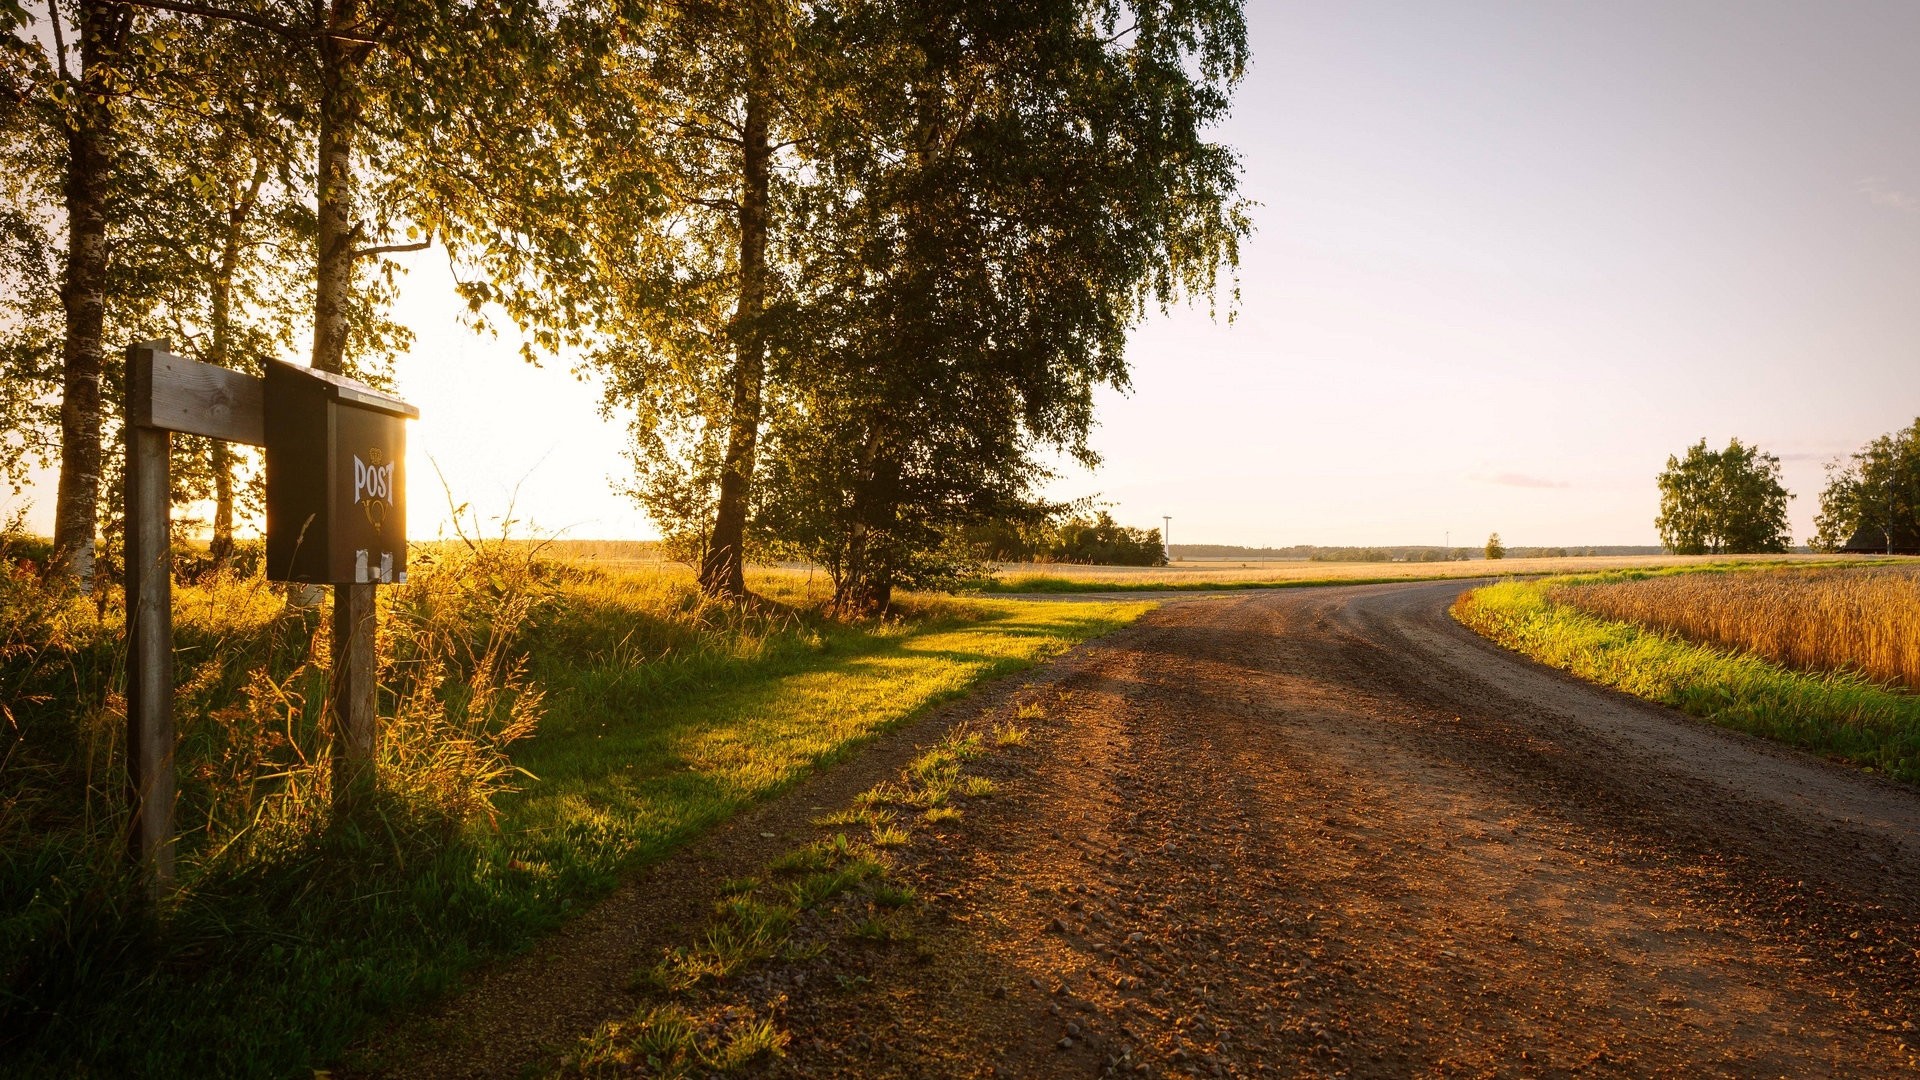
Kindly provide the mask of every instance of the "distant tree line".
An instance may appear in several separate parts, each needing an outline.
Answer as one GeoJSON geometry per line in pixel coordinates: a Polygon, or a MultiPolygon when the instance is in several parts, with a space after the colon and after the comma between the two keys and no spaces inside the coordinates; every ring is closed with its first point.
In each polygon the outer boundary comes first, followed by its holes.
{"type": "MultiPolygon", "coordinates": [[[[389,314],[403,283],[393,255],[432,246],[449,258],[473,324],[517,332],[529,359],[559,358],[601,378],[607,410],[629,421],[635,497],[715,596],[741,597],[748,555],[806,557],[831,571],[842,608],[884,610],[895,587],[950,580],[966,562],[965,529],[1030,508],[1052,452],[1088,463],[1094,389],[1127,386],[1126,332],[1150,309],[1217,295],[1248,228],[1235,153],[1210,137],[1248,63],[1241,0],[835,0],[698,0],[653,6],[610,0],[55,0],[50,7],[0,0],[0,471],[17,486],[32,464],[58,464],[53,567],[82,589],[90,586],[102,525],[111,538],[121,348],[130,340],[165,335],[188,357],[251,371],[307,342],[314,367],[380,381],[412,341],[389,314]]],[[[244,508],[243,468],[226,447],[176,439],[181,499],[213,497],[217,544],[244,508]]]]}
{"type": "Polygon", "coordinates": [[[975,526],[963,533],[966,541],[981,559],[994,562],[1051,562],[1100,565],[1157,566],[1168,563],[1160,529],[1139,529],[1117,524],[1105,510],[1091,515],[1059,512],[1035,514],[1024,520],[1004,519],[975,526]]]}
{"type": "MultiPolygon", "coordinates": [[[[1782,485],[1778,457],[1733,438],[1724,449],[1711,449],[1704,439],[1673,457],[1657,478],[1662,506],[1655,522],[1665,548],[1679,554],[1730,554],[1786,552],[1792,544],[1786,506],[1793,497],[1782,485]]],[[[1875,438],[1847,458],[1830,462],[1809,547],[1815,551],[1837,551],[1857,537],[1863,545],[1884,550],[1920,550],[1920,421],[1907,428],[1875,438]]]]}
{"type": "Polygon", "coordinates": [[[1434,547],[1321,547],[1304,549],[1303,557],[1311,561],[1340,562],[1442,562],[1468,560],[1472,554],[1471,549],[1454,549],[1434,547]]]}
{"type": "MultiPolygon", "coordinates": [[[[1476,548],[1410,545],[1405,546],[1355,547],[1300,545],[1281,547],[1250,547],[1230,545],[1176,544],[1171,547],[1175,559],[1206,560],[1363,562],[1440,562],[1468,560],[1485,556],[1484,548],[1476,548]]],[[[1502,546],[1507,558],[1564,558],[1656,554],[1664,549],[1658,546],[1597,545],[1568,547],[1502,546]]]]}

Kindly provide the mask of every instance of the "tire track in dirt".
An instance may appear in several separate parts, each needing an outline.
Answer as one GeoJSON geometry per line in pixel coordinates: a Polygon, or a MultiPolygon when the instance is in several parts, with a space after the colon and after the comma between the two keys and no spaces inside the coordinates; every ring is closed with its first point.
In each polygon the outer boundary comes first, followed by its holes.
{"type": "Polygon", "coordinates": [[[621,979],[686,932],[723,876],[744,873],[815,830],[809,818],[846,804],[955,724],[1013,719],[1023,705],[1042,709],[1028,742],[969,763],[997,788],[898,853],[895,874],[923,897],[910,940],[874,946],[848,938],[811,957],[765,965],[723,990],[752,1015],[776,1015],[791,1043],[762,1073],[793,1077],[1394,1075],[1633,1076],[1893,1075],[1919,1071],[1914,993],[1920,974],[1920,793],[1573,680],[1490,645],[1452,623],[1444,610],[1467,582],[1264,592],[1177,602],[1032,674],[955,705],[655,869],[537,953],[492,974],[429,1017],[432,1036],[387,1039],[391,1075],[499,1075],[541,1060],[639,1002],[621,979]]]}
{"type": "Polygon", "coordinates": [[[939,902],[926,939],[912,956],[877,957],[849,990],[796,987],[787,1012],[795,1048],[773,1071],[798,1076],[1185,1074],[1864,1075],[1914,1068],[1913,986],[1920,971],[1920,800],[1913,791],[1750,740],[1555,674],[1476,640],[1443,615],[1460,583],[1270,593],[1177,604],[1060,662],[1036,745],[1002,768],[1005,796],[907,868],[939,902]]]}

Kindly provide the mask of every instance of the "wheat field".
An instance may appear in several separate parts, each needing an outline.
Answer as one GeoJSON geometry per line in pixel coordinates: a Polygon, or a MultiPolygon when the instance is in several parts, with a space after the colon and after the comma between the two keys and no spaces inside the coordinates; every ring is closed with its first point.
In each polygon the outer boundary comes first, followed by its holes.
{"type": "Polygon", "coordinates": [[[1750,652],[1794,668],[1857,672],[1876,682],[1920,689],[1920,567],[1789,567],[1725,573],[1676,574],[1628,581],[1562,586],[1552,589],[1550,599],[1596,615],[1664,629],[1694,641],[1750,652]]]}

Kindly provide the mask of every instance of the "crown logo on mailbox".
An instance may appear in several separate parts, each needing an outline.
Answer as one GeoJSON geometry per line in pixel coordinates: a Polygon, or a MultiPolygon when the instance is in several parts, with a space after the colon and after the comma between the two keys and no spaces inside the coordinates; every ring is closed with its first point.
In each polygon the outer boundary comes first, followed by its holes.
{"type": "Polygon", "coordinates": [[[358,454],[354,455],[354,504],[361,507],[370,524],[379,529],[382,525],[391,499],[396,462],[387,461],[384,449],[373,447],[368,449],[365,462],[358,454]]]}

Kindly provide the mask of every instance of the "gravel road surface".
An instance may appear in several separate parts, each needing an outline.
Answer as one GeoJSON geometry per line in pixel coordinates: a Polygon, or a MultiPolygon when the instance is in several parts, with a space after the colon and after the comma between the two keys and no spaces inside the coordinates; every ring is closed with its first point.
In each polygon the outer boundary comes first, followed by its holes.
{"type": "MultiPolygon", "coordinates": [[[[1445,615],[1463,582],[1218,594],[1170,603],[1131,627],[905,733],[928,742],[956,715],[1041,706],[1030,743],[982,765],[999,787],[932,843],[911,844],[900,868],[924,898],[913,948],[842,949],[758,975],[741,993],[776,1003],[792,1043],[766,1071],[781,1076],[1400,1075],[1888,1075],[1914,1072],[1920,1051],[1920,792],[1577,682],[1480,640],[1445,615]]],[[[466,1001],[518,1000],[623,941],[605,977],[629,974],[656,931],[596,913],[583,921],[593,946],[567,945],[488,977],[466,1001]]],[[[788,837],[856,786],[830,773],[743,824],[744,835],[788,837]]],[[[397,1072],[454,1075],[461,1050],[397,1072]]],[[[618,1004],[610,990],[577,987],[568,999],[618,1004]]],[[[684,881],[694,862],[663,867],[655,882],[684,881]]]]}

